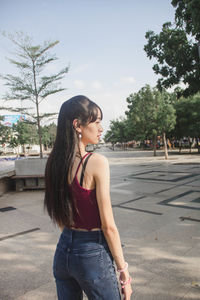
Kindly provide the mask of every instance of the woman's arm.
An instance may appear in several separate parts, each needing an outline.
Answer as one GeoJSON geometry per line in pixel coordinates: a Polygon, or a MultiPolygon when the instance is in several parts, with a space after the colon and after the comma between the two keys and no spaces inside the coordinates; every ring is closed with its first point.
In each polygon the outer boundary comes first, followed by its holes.
{"type": "MultiPolygon", "coordinates": [[[[118,270],[120,270],[124,268],[126,264],[123,254],[119,233],[114,220],[113,214],[110,197],[110,173],[108,161],[103,155],[95,154],[93,159],[95,160],[93,164],[94,168],[93,172],[96,185],[96,191],[97,199],[100,215],[102,227],[103,232],[108,244],[110,250],[115,261],[118,270]]],[[[120,277],[123,281],[127,281],[130,276],[128,270],[124,270],[126,271],[120,273],[120,277]]],[[[126,287],[126,291],[129,285],[128,294],[131,294],[132,291],[129,283],[126,287]]],[[[124,299],[129,299],[128,296],[124,299]]]]}

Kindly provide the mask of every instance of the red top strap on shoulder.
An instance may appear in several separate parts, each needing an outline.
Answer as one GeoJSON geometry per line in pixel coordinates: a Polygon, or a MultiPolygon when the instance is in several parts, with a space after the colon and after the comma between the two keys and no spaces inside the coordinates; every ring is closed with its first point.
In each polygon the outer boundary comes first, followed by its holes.
{"type": "Polygon", "coordinates": [[[82,162],[87,156],[91,154],[92,153],[86,153],[82,158],[80,161],[76,171],[75,176],[76,176],[79,170],[80,166],[82,162]]]}

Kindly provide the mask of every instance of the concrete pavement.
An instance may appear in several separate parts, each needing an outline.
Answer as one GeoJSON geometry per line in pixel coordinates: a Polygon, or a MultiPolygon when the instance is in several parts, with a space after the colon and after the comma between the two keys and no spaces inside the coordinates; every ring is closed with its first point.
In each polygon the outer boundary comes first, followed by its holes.
{"type": "MultiPolygon", "coordinates": [[[[150,152],[114,152],[106,151],[102,153],[108,157],[111,168],[111,192],[113,209],[117,225],[119,229],[126,259],[129,263],[130,272],[134,279],[133,284],[134,291],[132,299],[141,300],[176,300],[180,299],[189,300],[200,300],[200,188],[199,184],[200,174],[200,155],[172,155],[168,162],[160,155],[155,159],[150,152]]],[[[0,300],[56,300],[56,292],[51,270],[53,255],[59,234],[59,230],[52,225],[48,217],[43,210],[43,191],[28,191],[20,193],[12,192],[3,195],[0,199],[0,258],[1,262],[0,275],[0,300]]]]}

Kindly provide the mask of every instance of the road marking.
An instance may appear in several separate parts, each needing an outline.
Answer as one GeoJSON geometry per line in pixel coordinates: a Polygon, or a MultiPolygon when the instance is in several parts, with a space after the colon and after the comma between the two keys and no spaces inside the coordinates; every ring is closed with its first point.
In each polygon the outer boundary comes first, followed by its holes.
{"type": "Polygon", "coordinates": [[[10,235],[3,237],[0,238],[0,242],[1,241],[12,238],[18,236],[23,235],[36,231],[40,230],[40,228],[35,228],[25,231],[10,235]]]}
{"type": "Polygon", "coordinates": [[[9,211],[16,210],[16,208],[11,206],[6,207],[0,208],[0,212],[5,212],[9,211]]]}

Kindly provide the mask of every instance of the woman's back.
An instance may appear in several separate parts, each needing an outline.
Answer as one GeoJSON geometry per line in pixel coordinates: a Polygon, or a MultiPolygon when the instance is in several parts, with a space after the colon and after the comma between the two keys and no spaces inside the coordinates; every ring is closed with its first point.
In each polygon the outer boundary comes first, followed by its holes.
{"type": "Polygon", "coordinates": [[[93,164],[95,160],[94,157],[96,155],[95,153],[91,154],[90,153],[86,153],[81,159],[78,155],[75,159],[72,169],[71,176],[68,177],[70,177],[69,181],[70,185],[76,177],[79,183],[81,182],[81,177],[83,169],[83,165],[86,158],[87,159],[88,154],[92,156],[90,157],[89,157],[85,166],[83,181],[81,185],[84,189],[91,190],[95,189],[95,182],[93,174],[93,164]]]}
{"type": "Polygon", "coordinates": [[[94,183],[94,178],[92,175],[92,164],[88,167],[88,162],[90,161],[92,154],[86,153],[83,157],[79,162],[77,167],[72,181],[70,185],[70,189],[71,195],[75,204],[75,208],[73,212],[73,223],[72,228],[90,230],[99,229],[101,228],[101,224],[98,206],[96,196],[96,189],[94,183]]]}

